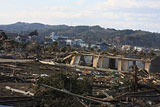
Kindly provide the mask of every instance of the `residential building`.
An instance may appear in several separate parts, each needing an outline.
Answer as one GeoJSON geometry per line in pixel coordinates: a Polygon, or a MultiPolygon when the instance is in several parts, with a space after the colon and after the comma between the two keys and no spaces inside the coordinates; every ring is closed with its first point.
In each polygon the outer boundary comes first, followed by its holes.
{"type": "Polygon", "coordinates": [[[99,42],[95,44],[98,46],[96,47],[98,47],[102,50],[108,49],[107,48],[107,44],[103,42],[99,42]]]}
{"type": "Polygon", "coordinates": [[[88,48],[89,46],[89,45],[85,43],[82,43],[80,44],[81,48],[88,48]]]}
{"type": "Polygon", "coordinates": [[[33,35],[34,36],[29,36],[29,40],[30,42],[34,42],[41,43],[41,40],[39,36],[33,35]]]}
{"type": "Polygon", "coordinates": [[[50,39],[55,40],[55,39],[54,36],[55,38],[55,33],[53,32],[52,32],[49,37],[50,39]]]}
{"type": "Polygon", "coordinates": [[[54,41],[65,40],[69,39],[67,38],[69,37],[56,35],[54,32],[52,32],[49,37],[51,39],[54,41]]]}
{"type": "MultiPolygon", "coordinates": [[[[67,42],[66,42],[68,39],[68,37],[64,36],[56,36],[56,34],[52,40],[55,42],[58,42],[58,46],[66,46],[67,44],[67,42]]],[[[69,42],[69,41],[68,40],[68,42],[69,42]]]]}
{"type": "Polygon", "coordinates": [[[18,36],[18,34],[14,33],[4,33],[7,35],[8,39],[14,39],[15,40],[18,36]]]}
{"type": "Polygon", "coordinates": [[[66,44],[71,46],[72,45],[74,44],[74,41],[70,39],[67,39],[66,42],[66,44]]]}
{"type": "Polygon", "coordinates": [[[19,35],[16,37],[16,41],[20,43],[28,43],[29,41],[29,37],[25,35],[19,35]]]}
{"type": "Polygon", "coordinates": [[[91,44],[91,48],[103,50],[107,49],[107,44],[103,42],[99,42],[95,44],[91,44]]]}
{"type": "Polygon", "coordinates": [[[76,45],[81,46],[79,45],[86,43],[81,39],[74,39],[74,45],[76,45]]]}

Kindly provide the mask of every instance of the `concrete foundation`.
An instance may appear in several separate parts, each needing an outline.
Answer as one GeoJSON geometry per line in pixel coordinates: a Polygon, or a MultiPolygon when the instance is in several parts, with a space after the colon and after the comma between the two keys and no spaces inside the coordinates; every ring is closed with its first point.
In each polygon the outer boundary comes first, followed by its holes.
{"type": "Polygon", "coordinates": [[[109,68],[109,58],[104,58],[103,61],[102,68],[109,68]]]}

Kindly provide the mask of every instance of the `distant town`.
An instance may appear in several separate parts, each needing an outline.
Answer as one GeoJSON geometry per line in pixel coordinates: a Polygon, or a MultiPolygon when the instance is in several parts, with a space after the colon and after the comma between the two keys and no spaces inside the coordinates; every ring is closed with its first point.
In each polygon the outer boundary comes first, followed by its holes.
{"type": "Polygon", "coordinates": [[[50,35],[47,35],[43,37],[42,36],[38,36],[38,31],[36,30],[27,35],[26,34],[10,33],[6,32],[2,30],[0,30],[0,33],[4,32],[6,35],[8,39],[8,41],[14,41],[22,44],[35,43],[39,44],[41,46],[46,46],[51,45],[55,42],[57,42],[57,44],[59,47],[70,46],[75,49],[77,49],[81,48],[86,50],[90,49],[99,50],[103,50],[116,48],[121,50],[124,51],[129,51],[134,50],[139,52],[143,51],[144,52],[149,51],[153,50],[151,51],[159,52],[160,50],[159,48],[148,48],[137,46],[126,45],[126,44],[119,46],[118,44],[118,46],[111,44],[110,44],[103,42],[95,42],[94,44],[90,44],[86,42],[82,39],[76,38],[73,39],[66,36],[59,35],[54,32],[50,33],[50,35]]]}

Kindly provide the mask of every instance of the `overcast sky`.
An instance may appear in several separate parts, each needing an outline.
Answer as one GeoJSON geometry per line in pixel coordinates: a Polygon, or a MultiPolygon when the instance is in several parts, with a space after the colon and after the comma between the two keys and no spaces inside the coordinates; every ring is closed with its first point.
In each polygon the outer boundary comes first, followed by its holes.
{"type": "Polygon", "coordinates": [[[138,29],[156,32],[160,32],[160,0],[0,0],[1,5],[0,8],[0,24],[9,24],[17,22],[38,22],[46,24],[57,25],[57,24],[78,25],[99,25],[106,28],[125,29],[131,29],[140,30],[138,29]]]}

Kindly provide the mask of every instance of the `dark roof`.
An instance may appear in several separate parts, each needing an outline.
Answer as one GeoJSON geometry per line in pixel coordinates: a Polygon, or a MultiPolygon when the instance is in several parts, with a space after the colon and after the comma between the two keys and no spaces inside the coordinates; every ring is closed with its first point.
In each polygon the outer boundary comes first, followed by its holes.
{"type": "Polygon", "coordinates": [[[7,36],[10,35],[14,36],[12,35],[19,35],[15,33],[6,33],[7,36]]]}
{"type": "Polygon", "coordinates": [[[28,39],[29,37],[25,35],[21,35],[18,37],[28,39]]]}
{"type": "Polygon", "coordinates": [[[101,45],[103,44],[108,45],[106,43],[102,42],[97,42],[96,45],[101,45]]]}

